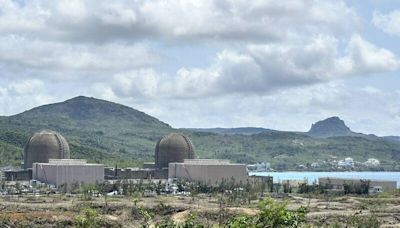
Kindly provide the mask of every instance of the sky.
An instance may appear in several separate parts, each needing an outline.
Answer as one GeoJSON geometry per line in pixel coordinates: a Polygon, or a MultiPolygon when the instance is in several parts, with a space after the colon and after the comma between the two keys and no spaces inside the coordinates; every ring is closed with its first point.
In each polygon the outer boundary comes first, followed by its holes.
{"type": "Polygon", "coordinates": [[[106,1],[44,0],[0,0],[0,115],[13,115],[40,105],[62,101],[81,95],[117,102],[145,112],[177,128],[206,127],[237,127],[250,126],[291,131],[307,131],[313,122],[333,116],[340,116],[353,131],[381,135],[400,135],[400,1],[396,0],[252,0],[123,0],[106,1]]]}

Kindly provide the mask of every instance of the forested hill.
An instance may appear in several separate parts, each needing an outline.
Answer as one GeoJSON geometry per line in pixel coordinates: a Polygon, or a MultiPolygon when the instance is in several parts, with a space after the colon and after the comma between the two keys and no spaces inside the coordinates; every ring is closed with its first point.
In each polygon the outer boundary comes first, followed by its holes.
{"type": "Polygon", "coordinates": [[[335,135],[335,137],[315,137],[306,133],[284,132],[259,128],[245,128],[224,130],[219,133],[187,129],[175,129],[155,118],[132,108],[107,101],[84,97],[77,97],[64,102],[38,107],[14,116],[0,118],[0,165],[18,164],[21,160],[23,147],[29,135],[38,130],[47,129],[58,131],[66,137],[70,145],[73,158],[85,158],[93,162],[100,162],[110,165],[128,166],[139,165],[144,161],[153,161],[156,142],[162,135],[172,132],[182,132],[192,138],[197,156],[201,158],[224,158],[239,162],[250,163],[260,161],[268,161],[275,165],[290,168],[294,167],[298,164],[303,164],[325,159],[334,156],[341,158],[350,156],[362,162],[371,157],[381,160],[386,167],[393,167],[400,163],[400,144],[393,140],[386,140],[376,137],[361,137],[357,134],[347,136],[335,135]]]}
{"type": "Polygon", "coordinates": [[[152,149],[159,138],[164,134],[173,131],[171,127],[155,118],[132,108],[111,102],[81,96],[59,103],[41,106],[14,116],[0,118],[0,153],[4,155],[6,159],[0,161],[3,163],[8,160],[21,157],[22,148],[29,135],[36,131],[43,129],[49,129],[58,131],[64,135],[70,143],[73,158],[87,158],[93,161],[113,163],[134,163],[139,160],[152,160],[152,149]]]}

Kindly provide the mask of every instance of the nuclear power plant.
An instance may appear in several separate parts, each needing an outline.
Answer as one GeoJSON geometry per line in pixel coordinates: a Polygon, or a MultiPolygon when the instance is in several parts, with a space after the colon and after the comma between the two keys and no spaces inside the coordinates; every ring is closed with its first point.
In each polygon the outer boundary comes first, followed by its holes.
{"type": "Polygon", "coordinates": [[[163,137],[157,142],[155,150],[155,166],[158,168],[168,168],[169,163],[174,162],[182,162],[186,159],[194,159],[195,155],[194,154],[194,150],[193,145],[191,141],[187,136],[177,133],[172,133],[163,137]]]}
{"type": "Polygon", "coordinates": [[[56,132],[49,130],[44,130],[34,133],[29,139],[25,145],[24,154],[24,168],[27,169],[32,168],[32,163],[45,163],[49,161],[49,159],[70,159],[70,152],[69,145],[65,138],[60,134],[56,132]]]}
{"type": "Polygon", "coordinates": [[[35,133],[27,140],[24,151],[23,169],[4,172],[7,180],[30,180],[32,179],[59,187],[65,185],[70,185],[76,183],[93,183],[102,182],[106,180],[131,179],[184,179],[188,181],[200,182],[213,185],[227,179],[236,179],[241,182],[245,182],[248,176],[245,164],[232,164],[227,160],[199,159],[195,159],[195,150],[190,138],[180,133],[170,133],[160,138],[155,144],[154,163],[146,162],[142,168],[131,168],[105,167],[101,164],[90,164],[81,159],[70,159],[70,148],[67,140],[60,133],[50,130],[42,130],[35,133]]]}

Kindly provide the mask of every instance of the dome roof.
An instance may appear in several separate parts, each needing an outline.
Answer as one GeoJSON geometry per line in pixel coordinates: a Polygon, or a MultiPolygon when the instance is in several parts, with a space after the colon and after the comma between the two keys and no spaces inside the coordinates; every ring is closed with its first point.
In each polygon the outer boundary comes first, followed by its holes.
{"type": "Polygon", "coordinates": [[[70,151],[68,143],[64,137],[58,133],[50,130],[44,130],[34,133],[29,139],[25,145],[24,154],[24,165],[25,169],[32,168],[32,163],[47,163],[49,159],[70,159],[70,151]]]}
{"type": "Polygon", "coordinates": [[[186,159],[194,159],[194,152],[193,145],[191,141],[187,136],[177,133],[171,133],[161,138],[158,142],[155,149],[155,164],[157,168],[163,168],[168,167],[168,164],[172,162],[182,162],[186,159]]]}

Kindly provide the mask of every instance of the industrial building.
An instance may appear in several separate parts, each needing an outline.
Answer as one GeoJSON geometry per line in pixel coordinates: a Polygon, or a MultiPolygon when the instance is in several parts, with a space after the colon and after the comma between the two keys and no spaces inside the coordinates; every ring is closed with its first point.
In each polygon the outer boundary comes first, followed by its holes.
{"type": "Polygon", "coordinates": [[[190,139],[186,136],[182,134],[178,133],[172,133],[162,137],[157,143],[155,149],[155,163],[149,162],[144,163],[143,168],[127,168],[123,169],[110,167],[105,167],[105,178],[108,179],[168,179],[168,164],[172,162],[182,162],[186,159],[192,159],[195,157],[194,148],[192,143],[190,139]]]}
{"type": "Polygon", "coordinates": [[[395,181],[381,180],[363,180],[357,179],[337,178],[324,177],[318,179],[319,185],[329,187],[332,192],[336,192],[340,193],[345,191],[345,185],[360,185],[364,182],[368,182],[369,184],[369,192],[372,193],[376,193],[395,190],[397,187],[397,182],[395,181]]]}
{"type": "Polygon", "coordinates": [[[247,172],[247,168],[245,164],[233,164],[228,160],[206,159],[185,159],[184,162],[179,162],[169,163],[168,176],[169,179],[178,178],[185,179],[189,181],[199,182],[204,184],[215,185],[224,181],[228,181],[234,179],[236,183],[245,183],[248,181],[249,177],[247,172]]]}
{"type": "Polygon", "coordinates": [[[163,137],[157,142],[155,150],[155,167],[160,169],[164,168],[168,168],[168,164],[172,162],[182,162],[186,159],[194,159],[195,155],[194,152],[194,148],[192,143],[190,139],[186,136],[182,134],[176,133],[172,133],[163,137]]]}
{"type": "Polygon", "coordinates": [[[219,183],[225,180],[229,181],[233,179],[238,183],[245,183],[249,180],[246,164],[233,164],[228,160],[196,159],[193,145],[190,139],[185,135],[178,133],[173,133],[163,136],[157,143],[155,147],[155,163],[145,163],[143,168],[124,168],[126,169],[108,167],[106,168],[101,164],[89,164],[84,160],[69,159],[70,155],[70,149],[67,141],[63,136],[56,132],[49,130],[43,130],[33,134],[26,143],[24,154],[24,170],[11,171],[6,173],[7,179],[16,180],[20,180],[33,179],[59,187],[63,185],[102,182],[106,179],[157,179],[180,178],[212,185],[219,183]]]}
{"type": "Polygon", "coordinates": [[[88,164],[86,160],[70,159],[50,159],[48,163],[34,163],[32,170],[32,178],[39,181],[59,187],[66,184],[69,185],[77,183],[78,184],[84,183],[87,184],[99,182],[100,183],[104,181],[104,165],[100,164],[88,164]]]}
{"type": "Polygon", "coordinates": [[[25,146],[24,153],[24,168],[27,169],[32,168],[32,163],[45,163],[49,161],[49,159],[70,159],[70,151],[68,143],[64,137],[60,134],[56,132],[49,130],[42,130],[42,131],[34,133],[27,142],[25,146]]]}

